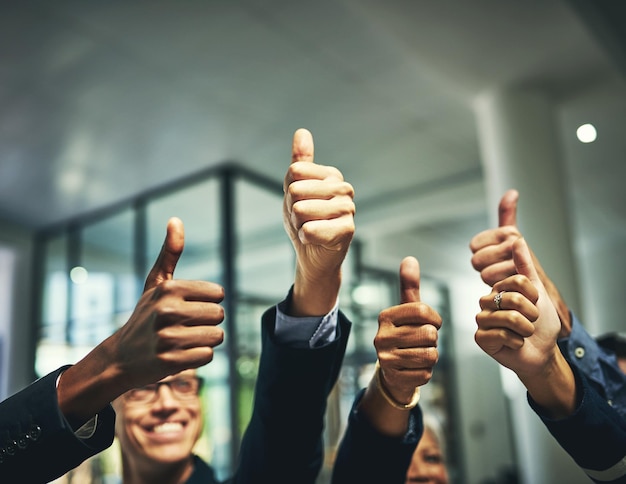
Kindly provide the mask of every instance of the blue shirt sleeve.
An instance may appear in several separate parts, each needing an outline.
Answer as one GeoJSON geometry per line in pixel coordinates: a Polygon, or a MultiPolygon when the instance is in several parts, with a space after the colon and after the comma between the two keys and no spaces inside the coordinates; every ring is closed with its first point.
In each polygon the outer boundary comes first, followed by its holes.
{"type": "Polygon", "coordinates": [[[621,371],[615,354],[601,347],[585,329],[575,315],[571,312],[572,320],[572,330],[569,337],[559,340],[558,344],[563,354],[570,364],[578,369],[588,380],[590,384],[606,401],[611,406],[626,420],[626,375],[621,371]]]}
{"type": "Polygon", "coordinates": [[[335,340],[337,336],[338,302],[329,313],[322,317],[293,317],[286,314],[286,307],[288,299],[277,305],[276,317],[275,336],[278,343],[297,348],[314,348],[323,346],[335,340]]]}
{"type": "Polygon", "coordinates": [[[530,406],[538,415],[547,428],[561,446],[587,474],[594,482],[613,483],[626,483],[626,421],[617,414],[590,384],[580,370],[570,364],[576,380],[577,396],[578,400],[575,412],[569,417],[555,420],[548,417],[542,408],[527,395],[530,406]]]}

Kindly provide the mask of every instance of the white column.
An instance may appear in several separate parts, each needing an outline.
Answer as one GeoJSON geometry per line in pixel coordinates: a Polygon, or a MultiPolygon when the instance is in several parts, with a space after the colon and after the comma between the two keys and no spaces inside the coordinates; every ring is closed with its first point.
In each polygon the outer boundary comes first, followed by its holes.
{"type": "MultiPolygon", "coordinates": [[[[549,99],[538,91],[512,89],[488,92],[476,99],[474,106],[477,120],[488,206],[490,207],[490,226],[497,226],[497,206],[502,195],[509,187],[520,191],[518,206],[518,226],[567,303],[578,313],[576,266],[573,254],[570,221],[565,187],[566,181],[554,108],[549,99]]],[[[518,382],[518,390],[507,391],[513,425],[517,462],[520,469],[522,482],[532,484],[558,482],[588,482],[569,456],[562,450],[527,404],[525,390],[518,382]]],[[[511,382],[505,382],[505,387],[511,387],[511,382]]]]}

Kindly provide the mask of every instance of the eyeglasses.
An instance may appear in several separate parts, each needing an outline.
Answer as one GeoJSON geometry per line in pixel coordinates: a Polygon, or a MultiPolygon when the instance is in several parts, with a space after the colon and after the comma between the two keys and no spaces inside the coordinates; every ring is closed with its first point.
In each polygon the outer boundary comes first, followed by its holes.
{"type": "Polygon", "coordinates": [[[163,381],[128,390],[124,395],[125,400],[130,403],[146,404],[156,401],[160,386],[163,385],[167,386],[175,397],[179,400],[191,400],[199,394],[204,382],[203,378],[194,376],[176,378],[168,381],[163,381]]]}

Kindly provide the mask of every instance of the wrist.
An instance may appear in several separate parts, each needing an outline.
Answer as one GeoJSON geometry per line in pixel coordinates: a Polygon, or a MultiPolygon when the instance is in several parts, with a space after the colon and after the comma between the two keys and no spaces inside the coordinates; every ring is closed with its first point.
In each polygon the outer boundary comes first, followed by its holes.
{"type": "Polygon", "coordinates": [[[403,392],[406,394],[401,397],[401,400],[397,400],[390,392],[384,381],[379,361],[377,359],[375,370],[375,379],[376,386],[379,392],[389,405],[396,409],[405,411],[413,409],[418,404],[420,397],[420,387],[414,387],[408,392],[403,392]]]}
{"type": "Polygon", "coordinates": [[[377,432],[390,437],[401,437],[405,435],[408,429],[409,423],[410,411],[397,409],[389,404],[382,395],[378,388],[375,377],[373,377],[365,391],[358,408],[359,412],[377,432]]]}
{"type": "Polygon", "coordinates": [[[531,397],[538,405],[544,409],[549,417],[555,419],[565,418],[573,414],[576,410],[577,394],[575,377],[568,363],[563,356],[557,349],[541,370],[533,374],[519,375],[520,379],[527,389],[531,397]]]}
{"type": "Polygon", "coordinates": [[[112,364],[111,351],[114,351],[115,343],[113,335],[101,343],[82,359],[74,365],[68,368],[59,378],[57,388],[57,395],[60,410],[73,426],[77,423],[84,423],[104,408],[114,399],[130,387],[126,388],[128,382],[123,382],[122,373],[116,365],[112,364]]]}
{"type": "Polygon", "coordinates": [[[327,314],[334,308],[337,303],[341,281],[341,270],[329,271],[321,277],[315,277],[297,268],[294,284],[291,304],[289,310],[289,315],[298,317],[309,316],[323,316],[327,314]]]}

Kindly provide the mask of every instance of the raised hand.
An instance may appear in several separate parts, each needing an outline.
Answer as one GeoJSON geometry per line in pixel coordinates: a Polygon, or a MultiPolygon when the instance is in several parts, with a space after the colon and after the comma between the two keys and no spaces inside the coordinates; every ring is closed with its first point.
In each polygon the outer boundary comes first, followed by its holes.
{"type": "MultiPolygon", "coordinates": [[[[521,234],[517,226],[517,206],[519,195],[516,190],[508,190],[501,199],[498,208],[499,224],[497,228],[483,231],[473,237],[470,242],[470,248],[473,254],[471,261],[472,265],[480,274],[483,281],[491,286],[507,277],[517,273],[513,259],[512,247],[516,240],[520,238],[521,234]]],[[[530,254],[537,272],[546,290],[557,310],[562,325],[559,337],[567,337],[571,330],[571,318],[569,308],[562,298],[557,288],[545,272],[534,253],[529,249],[530,254]]]]}
{"type": "Polygon", "coordinates": [[[292,316],[322,315],[331,310],[336,301],[341,281],[341,266],[344,260],[355,231],[354,219],[355,207],[353,200],[354,188],[344,180],[342,173],[335,167],[316,164],[314,160],[314,147],[311,133],[304,129],[298,129],[294,134],[292,146],[292,159],[284,180],[284,190],[283,217],[284,225],[296,252],[297,260],[294,294],[291,311],[292,316]]]}
{"type": "Polygon", "coordinates": [[[117,342],[115,359],[129,379],[130,388],[153,382],[184,369],[200,367],[213,359],[213,348],[222,343],[224,337],[223,330],[217,326],[224,320],[223,308],[218,304],[224,299],[224,289],[213,282],[178,280],[173,279],[174,270],[184,247],[184,231],[182,222],[175,217],[168,221],[166,237],[160,252],[145,282],[145,290],[128,322],[115,335],[117,342]]]}
{"type": "Polygon", "coordinates": [[[381,311],[378,318],[379,328],[374,341],[380,366],[382,384],[397,402],[406,403],[410,401],[417,387],[424,385],[431,379],[434,366],[438,359],[437,342],[439,329],[442,323],[440,315],[432,308],[420,300],[420,270],[418,261],[413,257],[406,257],[400,264],[400,304],[381,311]]]}
{"type": "Polygon", "coordinates": [[[555,309],[538,275],[525,240],[520,238],[513,245],[513,260],[517,274],[495,283],[492,292],[480,299],[481,312],[475,317],[478,327],[475,336],[476,342],[483,350],[501,364],[521,375],[537,373],[545,367],[548,361],[554,358],[554,353],[559,351],[556,342],[561,325],[555,309]]]}
{"type": "Polygon", "coordinates": [[[223,330],[218,326],[224,319],[223,309],[219,304],[224,298],[223,287],[210,282],[174,280],[173,273],[184,246],[184,234],[182,222],[172,218],[168,223],[167,234],[160,253],[145,283],[145,291],[138,302],[130,318],[124,326],[97,346],[84,358],[64,372],[59,381],[57,391],[60,409],[69,421],[79,423],[87,420],[124,392],[132,388],[155,382],[167,376],[189,368],[195,368],[210,362],[213,357],[213,348],[223,341],[223,330]]]}
{"type": "Polygon", "coordinates": [[[529,394],[544,410],[546,414],[556,419],[565,417],[573,413],[576,407],[576,385],[573,373],[557,345],[557,340],[561,327],[557,312],[540,278],[526,242],[520,238],[513,245],[513,257],[515,266],[518,273],[494,284],[492,292],[480,299],[481,312],[475,317],[478,327],[475,336],[476,343],[488,354],[501,364],[514,371],[528,390],[529,394]]]}

